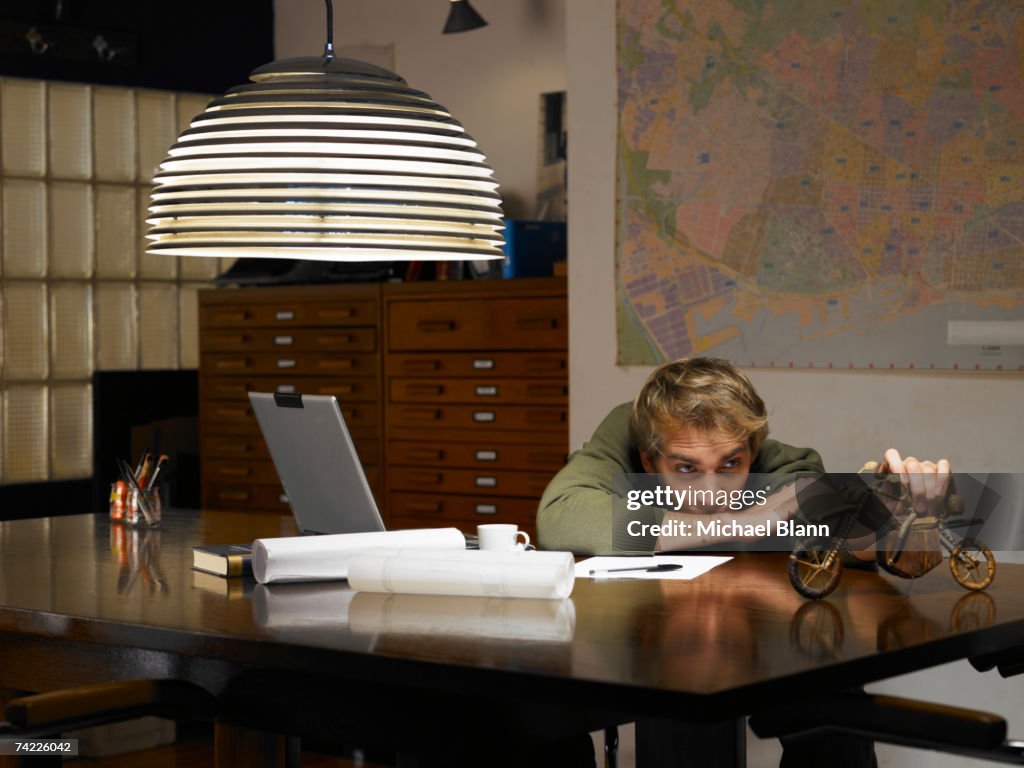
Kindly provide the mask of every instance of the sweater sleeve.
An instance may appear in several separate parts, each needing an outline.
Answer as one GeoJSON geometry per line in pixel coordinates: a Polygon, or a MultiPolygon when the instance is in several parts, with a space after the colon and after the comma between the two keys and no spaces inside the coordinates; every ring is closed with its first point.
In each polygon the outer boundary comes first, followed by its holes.
{"type": "Polygon", "coordinates": [[[626,473],[643,471],[632,464],[634,451],[630,443],[628,426],[631,404],[627,403],[614,408],[597,428],[591,439],[569,457],[568,462],[549,483],[539,503],[537,518],[537,532],[540,546],[546,549],[568,550],[580,555],[613,554],[612,543],[614,480],[626,473]]]}

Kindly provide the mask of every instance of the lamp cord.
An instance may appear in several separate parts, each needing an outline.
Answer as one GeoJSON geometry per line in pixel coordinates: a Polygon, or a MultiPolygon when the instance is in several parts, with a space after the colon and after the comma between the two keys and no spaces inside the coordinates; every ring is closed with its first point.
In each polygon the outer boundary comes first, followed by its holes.
{"type": "Polygon", "coordinates": [[[325,61],[329,62],[334,59],[333,32],[333,11],[332,0],[325,0],[326,8],[326,40],[324,52],[324,57],[325,61]]]}

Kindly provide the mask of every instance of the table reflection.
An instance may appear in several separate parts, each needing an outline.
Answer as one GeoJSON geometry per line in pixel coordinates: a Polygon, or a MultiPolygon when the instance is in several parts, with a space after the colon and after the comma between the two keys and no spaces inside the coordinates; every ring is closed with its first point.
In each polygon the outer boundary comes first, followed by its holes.
{"type": "Polygon", "coordinates": [[[169,586],[161,565],[161,532],[157,529],[146,529],[131,527],[121,524],[110,524],[110,545],[112,555],[118,566],[117,587],[117,595],[124,596],[131,594],[139,584],[148,594],[169,593],[169,586]]]}

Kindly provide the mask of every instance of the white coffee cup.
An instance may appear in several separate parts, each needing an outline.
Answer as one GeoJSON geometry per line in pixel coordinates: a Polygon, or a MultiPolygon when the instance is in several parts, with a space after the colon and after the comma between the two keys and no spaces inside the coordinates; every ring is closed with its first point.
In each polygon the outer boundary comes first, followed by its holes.
{"type": "Polygon", "coordinates": [[[482,524],[477,527],[479,546],[479,550],[496,551],[503,551],[524,550],[530,543],[530,536],[524,531],[520,531],[515,524],[482,524]]]}

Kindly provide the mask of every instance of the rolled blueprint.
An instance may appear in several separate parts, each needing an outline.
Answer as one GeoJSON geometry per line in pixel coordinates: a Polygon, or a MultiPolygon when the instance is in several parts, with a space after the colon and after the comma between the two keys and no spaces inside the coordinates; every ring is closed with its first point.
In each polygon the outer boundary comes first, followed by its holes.
{"type": "Polygon", "coordinates": [[[465,538],[457,528],[441,528],[378,532],[258,539],[253,542],[252,564],[254,577],[261,583],[339,580],[348,577],[349,561],[353,556],[368,549],[380,547],[395,547],[412,550],[444,550],[465,551],[465,538]]]}
{"type": "Polygon", "coordinates": [[[572,600],[527,600],[506,598],[435,595],[410,595],[357,592],[351,602],[348,614],[350,631],[358,633],[465,637],[483,639],[509,639],[544,642],[570,642],[573,638],[575,627],[575,610],[572,600]]]}
{"type": "Polygon", "coordinates": [[[560,599],[570,596],[574,581],[574,558],[567,552],[512,551],[508,552],[468,550],[443,552],[405,549],[368,550],[351,558],[348,572],[349,586],[357,591],[420,594],[560,599]]]}

